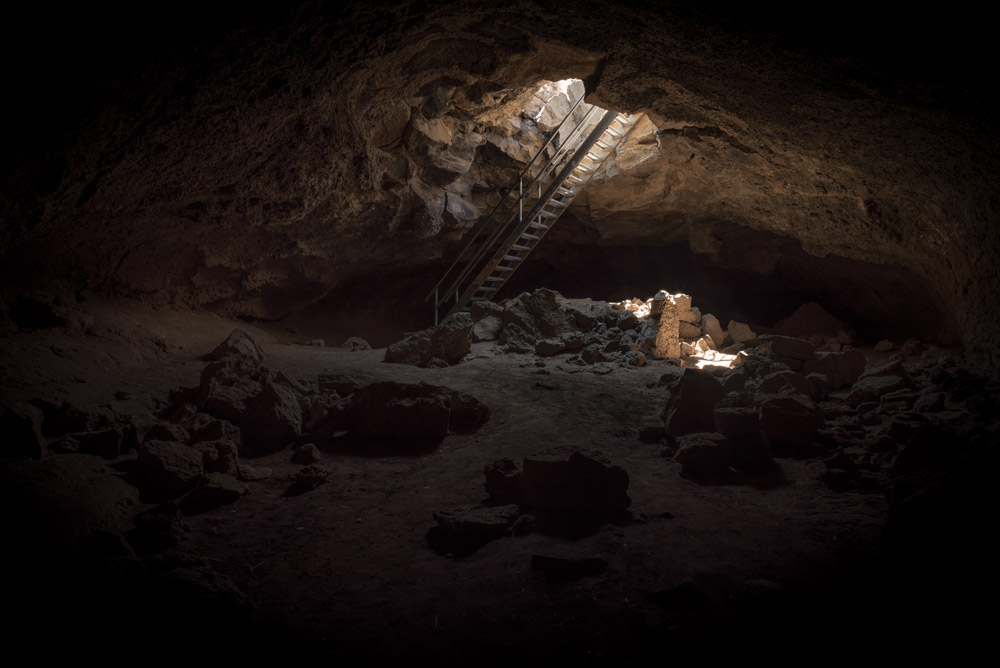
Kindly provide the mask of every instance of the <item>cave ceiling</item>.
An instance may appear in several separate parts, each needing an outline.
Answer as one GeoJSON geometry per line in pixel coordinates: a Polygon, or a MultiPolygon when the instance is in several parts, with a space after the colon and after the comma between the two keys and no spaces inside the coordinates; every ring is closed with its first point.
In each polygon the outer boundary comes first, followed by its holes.
{"type": "Polygon", "coordinates": [[[356,285],[370,284],[399,301],[419,300],[466,231],[523,165],[512,123],[540,80],[582,79],[589,104],[646,115],[627,146],[575,202],[552,243],[684,248],[721,266],[802,281],[865,309],[881,309],[891,292],[903,291],[911,313],[927,308],[928,336],[956,340],[995,365],[989,344],[998,329],[997,144],[994,110],[972,63],[986,54],[984,27],[947,17],[881,15],[857,3],[831,7],[824,17],[785,7],[754,9],[717,3],[306,3],[253,13],[176,7],[158,17],[121,17],[106,9],[44,17],[37,9],[9,22],[5,54],[17,107],[7,127],[1,207],[5,300],[30,291],[85,290],[209,309],[240,317],[274,319],[356,285]],[[866,284],[881,294],[865,300],[866,284]]]}

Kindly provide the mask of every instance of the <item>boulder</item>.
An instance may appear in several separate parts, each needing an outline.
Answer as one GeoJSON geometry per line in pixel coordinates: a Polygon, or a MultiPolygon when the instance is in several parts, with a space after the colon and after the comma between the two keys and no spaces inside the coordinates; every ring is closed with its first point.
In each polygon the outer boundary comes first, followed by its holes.
{"type": "Polygon", "coordinates": [[[485,488],[491,504],[523,504],[523,483],[520,471],[515,463],[510,458],[504,458],[484,467],[485,483],[485,488]]]}
{"type": "Polygon", "coordinates": [[[286,447],[295,440],[302,430],[302,412],[298,398],[294,392],[285,386],[270,382],[248,405],[240,425],[245,454],[260,455],[276,452],[286,447]]]}
{"type": "Polygon", "coordinates": [[[502,320],[496,315],[483,315],[483,317],[475,322],[471,331],[471,338],[472,342],[482,342],[495,340],[499,337],[502,325],[502,320]]]}
{"type": "Polygon", "coordinates": [[[724,345],[725,335],[720,322],[714,314],[706,314],[702,316],[702,323],[705,332],[712,340],[715,344],[716,348],[720,348],[724,345]]]}
{"type": "Polygon", "coordinates": [[[433,516],[438,525],[428,531],[426,537],[429,545],[437,554],[450,554],[457,558],[468,556],[489,542],[508,535],[514,522],[520,514],[518,506],[510,505],[487,507],[477,505],[457,508],[449,511],[434,512],[433,516]]]}
{"type": "Polygon", "coordinates": [[[346,397],[355,391],[359,385],[358,381],[348,376],[339,374],[318,374],[318,387],[321,392],[334,392],[341,397],[346,397]]]}
{"type": "Polygon", "coordinates": [[[360,337],[352,337],[347,337],[340,347],[348,349],[353,352],[357,351],[372,350],[371,346],[367,341],[360,337]]]}
{"type": "Polygon", "coordinates": [[[680,378],[671,391],[663,412],[666,434],[670,436],[678,436],[695,432],[709,432],[715,430],[714,410],[724,393],[720,382],[708,372],[690,367],[684,369],[680,378]]]}
{"type": "Polygon", "coordinates": [[[538,341],[535,345],[535,354],[544,357],[556,355],[562,352],[566,349],[565,341],[561,338],[550,338],[538,341]]]}
{"type": "Polygon", "coordinates": [[[714,410],[715,427],[718,432],[732,439],[742,438],[756,434],[760,432],[760,421],[759,412],[756,408],[747,406],[724,406],[720,404],[714,410]]]}
{"type": "Polygon", "coordinates": [[[204,470],[211,473],[237,474],[239,465],[238,458],[238,446],[231,438],[222,438],[214,441],[199,441],[189,446],[201,453],[204,470]]]}
{"type": "Polygon", "coordinates": [[[847,325],[830,314],[817,303],[810,302],[799,307],[794,313],[778,322],[773,330],[779,334],[794,337],[808,336],[818,334],[834,337],[840,333],[848,330],[847,325]]]}
{"type": "Polygon", "coordinates": [[[442,359],[449,364],[456,364],[470,351],[472,339],[471,335],[473,324],[470,313],[458,312],[449,316],[437,326],[411,334],[400,341],[392,344],[386,349],[385,362],[402,363],[425,367],[432,358],[442,359]]]}
{"type": "Polygon", "coordinates": [[[627,493],[629,482],[628,474],[621,468],[613,465],[600,453],[576,451],[568,457],[556,455],[538,455],[525,457],[522,468],[523,504],[526,508],[540,512],[567,512],[577,514],[591,514],[622,510],[631,506],[631,500],[627,493]]]}
{"type": "Polygon", "coordinates": [[[830,387],[832,391],[853,385],[865,368],[865,357],[857,348],[848,351],[838,352],[820,352],[804,364],[801,371],[803,375],[818,373],[825,375],[830,380],[830,387]]]}
{"type": "Polygon", "coordinates": [[[757,336],[748,325],[734,320],[730,320],[727,328],[728,336],[736,343],[748,343],[756,340],[757,336]]]}
{"type": "Polygon", "coordinates": [[[765,351],[774,357],[781,357],[802,361],[809,360],[812,356],[816,346],[812,343],[803,339],[785,336],[769,334],[757,336],[757,341],[762,344],[765,351]]]}
{"type": "Polygon", "coordinates": [[[452,390],[450,397],[450,407],[449,428],[452,433],[468,434],[475,431],[488,422],[491,414],[490,408],[471,395],[452,390]]]}
{"type": "Polygon", "coordinates": [[[368,438],[382,438],[413,441],[417,443],[438,442],[448,434],[451,409],[451,397],[448,389],[423,383],[410,384],[385,381],[371,384],[358,389],[352,396],[352,406],[355,416],[355,431],[360,436],[368,438]]]}
{"type": "Polygon", "coordinates": [[[195,449],[181,443],[162,441],[150,441],[140,446],[136,463],[136,472],[142,490],[150,492],[153,497],[164,499],[171,499],[180,496],[201,482],[204,471],[202,454],[195,449]]]}
{"type": "Polygon", "coordinates": [[[313,443],[308,443],[296,448],[293,452],[291,458],[292,463],[307,465],[315,463],[322,459],[322,455],[317,446],[313,443]]]}
{"type": "Polygon", "coordinates": [[[248,359],[257,364],[262,363],[264,355],[260,346],[250,334],[243,330],[237,328],[206,357],[211,360],[221,360],[230,356],[248,359]]]}
{"type": "Polygon", "coordinates": [[[103,429],[86,432],[75,433],[70,435],[79,445],[79,452],[97,455],[107,459],[112,459],[118,457],[122,451],[124,432],[123,428],[119,426],[114,426],[103,429]]]}
{"type": "Polygon", "coordinates": [[[896,376],[867,376],[862,378],[855,383],[845,401],[850,406],[855,408],[866,402],[879,402],[883,396],[891,392],[907,388],[909,384],[906,379],[896,376]]]}
{"type": "Polygon", "coordinates": [[[3,410],[0,419],[0,456],[7,457],[25,457],[33,459],[41,459],[46,456],[48,450],[47,441],[42,433],[43,415],[41,410],[27,403],[19,402],[3,410]]]}
{"type": "Polygon", "coordinates": [[[178,501],[179,510],[186,516],[190,516],[225,506],[235,502],[248,491],[248,487],[232,476],[217,473],[210,473],[203,484],[193,489],[178,501]]]}
{"type": "Polygon", "coordinates": [[[688,323],[694,325],[698,325],[701,323],[702,315],[699,308],[693,306],[690,310],[679,312],[678,319],[683,323],[688,323]]]}
{"type": "Polygon", "coordinates": [[[760,427],[776,454],[810,454],[809,448],[813,443],[819,429],[823,423],[823,415],[808,398],[793,394],[765,395],[757,398],[760,414],[760,427]]]}
{"type": "Polygon", "coordinates": [[[682,320],[679,323],[679,337],[687,339],[700,338],[702,335],[702,329],[698,326],[682,320]]]}
{"type": "Polygon", "coordinates": [[[509,352],[520,353],[528,353],[533,352],[538,337],[533,335],[519,326],[513,323],[509,323],[504,327],[501,339],[501,343],[505,344],[509,352]]]}
{"type": "Polygon", "coordinates": [[[725,472],[732,463],[732,450],[730,440],[725,436],[718,433],[707,433],[702,432],[683,435],[677,438],[677,450],[674,456],[675,460],[682,465],[682,474],[696,476],[718,474],[725,472]]]}

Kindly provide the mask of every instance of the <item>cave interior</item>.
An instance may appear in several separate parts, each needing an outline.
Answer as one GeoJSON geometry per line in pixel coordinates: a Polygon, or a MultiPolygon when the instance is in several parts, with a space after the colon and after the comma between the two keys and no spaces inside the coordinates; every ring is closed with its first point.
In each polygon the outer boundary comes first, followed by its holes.
{"type": "MultiPolygon", "coordinates": [[[[155,17],[76,7],[55,16],[21,8],[4,27],[11,98],[0,168],[0,318],[6,595],[20,620],[11,629],[42,656],[137,657],[154,653],[255,659],[412,658],[503,664],[528,657],[585,664],[654,656],[674,665],[765,650],[780,664],[810,652],[971,653],[986,646],[996,614],[976,611],[995,600],[997,437],[1000,217],[997,109],[973,64],[987,57],[989,31],[960,17],[892,13],[850,2],[824,15],[796,6],[753,7],[726,2],[330,3],[314,0],[240,13],[181,4],[155,17]],[[663,290],[697,307],[698,336],[710,337],[702,314],[715,314],[732,346],[735,321],[759,335],[808,341],[799,378],[818,357],[855,355],[863,361],[848,383],[812,393],[808,413],[819,421],[799,450],[777,452],[766,476],[689,476],[689,431],[670,433],[690,365],[654,354],[652,340],[591,355],[536,352],[546,326],[521,350],[508,326],[546,299],[553,314],[598,307],[614,337],[626,336],[614,313],[636,312],[663,290]],[[463,350],[453,361],[390,363],[392,349],[435,324],[424,297],[578,100],[639,119],[493,300],[496,310],[473,307],[463,350]],[[466,550],[435,550],[429,527],[461,512],[498,522],[497,462],[512,461],[527,482],[532,461],[584,451],[626,473],[630,510],[577,527],[521,510],[498,537],[466,550]],[[367,437],[386,429],[451,392],[452,420],[467,395],[489,415],[473,428],[448,427],[437,439],[367,437]],[[400,400],[366,427],[365,400],[386,383],[438,390],[400,400]],[[186,462],[199,470],[181,491],[147,483],[186,462]],[[836,324],[822,333],[802,324],[806,310],[836,324]],[[499,323],[488,337],[475,328],[491,316],[499,323]]],[[[764,416],[768,399],[793,390],[726,380],[760,372],[759,347],[738,341],[731,367],[707,374],[728,391],[726,409],[764,416]]]]}

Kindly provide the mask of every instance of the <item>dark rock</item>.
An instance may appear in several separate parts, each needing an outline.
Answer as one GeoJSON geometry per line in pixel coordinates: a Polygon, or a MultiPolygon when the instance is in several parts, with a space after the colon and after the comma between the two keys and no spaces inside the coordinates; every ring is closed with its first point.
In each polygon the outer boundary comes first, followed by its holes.
{"type": "Polygon", "coordinates": [[[238,465],[238,479],[246,482],[263,480],[271,477],[273,470],[269,467],[258,467],[242,463],[238,465]]]}
{"type": "Polygon", "coordinates": [[[302,494],[315,489],[325,482],[332,472],[332,468],[319,464],[312,464],[304,467],[296,474],[292,484],[285,494],[291,496],[302,494]]]}
{"type": "Polygon", "coordinates": [[[829,379],[826,375],[819,373],[810,373],[804,378],[811,383],[813,388],[813,399],[816,401],[824,401],[829,396],[831,389],[831,383],[829,379]]]}
{"type": "Polygon", "coordinates": [[[625,352],[623,356],[627,365],[638,367],[645,366],[647,363],[647,358],[643,353],[636,350],[636,351],[625,352]]]}
{"type": "Polygon", "coordinates": [[[516,353],[528,353],[533,352],[537,340],[537,336],[533,335],[516,324],[509,323],[504,326],[500,342],[506,345],[508,351],[516,353]]]}
{"type": "Polygon", "coordinates": [[[715,430],[729,438],[739,438],[757,434],[760,430],[759,412],[755,407],[723,406],[719,403],[714,410],[715,430]]]}
{"type": "Polygon", "coordinates": [[[660,443],[665,436],[665,428],[661,418],[650,418],[643,422],[638,431],[639,440],[645,443],[660,443]]]}
{"type": "Polygon", "coordinates": [[[322,460],[322,454],[315,444],[310,443],[301,446],[295,449],[291,457],[292,463],[301,464],[312,464],[322,460]]]}
{"type": "Polygon", "coordinates": [[[182,426],[172,423],[161,422],[153,425],[146,429],[141,441],[145,442],[153,440],[166,441],[173,441],[186,443],[190,440],[190,436],[187,430],[182,426]]]}
{"type": "Polygon", "coordinates": [[[178,503],[181,512],[186,516],[190,516],[218,508],[235,502],[247,491],[247,487],[232,476],[216,473],[210,473],[203,484],[188,492],[178,503]]]}
{"type": "Polygon", "coordinates": [[[126,533],[126,538],[138,555],[144,556],[177,547],[191,534],[191,527],[185,522],[176,502],[167,502],[151,508],[136,515],[133,519],[134,528],[126,533]]]}
{"type": "Polygon", "coordinates": [[[302,421],[302,413],[298,398],[293,391],[282,385],[269,382],[260,393],[249,402],[240,424],[244,453],[250,455],[261,455],[276,452],[288,446],[301,433],[302,421]]]}
{"type": "Polygon", "coordinates": [[[563,341],[566,350],[571,351],[579,350],[584,346],[585,338],[583,332],[565,332],[559,338],[563,341]]]}
{"type": "Polygon", "coordinates": [[[564,581],[578,580],[584,577],[599,575],[607,570],[608,564],[605,559],[596,557],[577,559],[571,559],[554,557],[537,554],[532,554],[531,563],[532,570],[540,572],[545,575],[548,579],[564,581]]]}
{"type": "Polygon", "coordinates": [[[763,434],[760,431],[740,437],[730,439],[732,458],[731,466],[738,471],[752,473],[774,470],[775,465],[770,446],[763,434]]]}
{"type": "Polygon", "coordinates": [[[566,511],[586,514],[628,508],[632,502],[627,493],[629,481],[628,475],[622,468],[610,464],[601,453],[583,453],[578,451],[571,454],[568,459],[557,455],[540,455],[525,457],[522,469],[523,491],[523,503],[529,509],[536,511],[566,511]]]}
{"type": "Polygon", "coordinates": [[[246,403],[260,392],[261,384],[254,379],[259,376],[260,368],[256,366],[248,366],[247,362],[250,358],[230,358],[207,364],[202,373],[196,405],[199,410],[212,416],[239,425],[246,410],[246,403]]]}
{"type": "Polygon", "coordinates": [[[408,384],[387,381],[372,384],[358,389],[352,397],[356,417],[355,430],[361,437],[371,437],[410,440],[419,443],[438,442],[448,434],[451,409],[451,393],[448,389],[422,383],[408,384]]]}
{"type": "Polygon", "coordinates": [[[349,376],[338,374],[319,374],[317,378],[320,392],[334,392],[342,397],[346,397],[355,391],[360,384],[355,380],[349,376]]]}
{"type": "Polygon", "coordinates": [[[789,370],[770,373],[761,377],[756,383],[757,392],[761,394],[789,393],[783,390],[787,387],[790,392],[800,394],[814,400],[816,393],[815,388],[808,379],[799,374],[789,370]]]}
{"type": "Polygon", "coordinates": [[[256,340],[246,331],[239,329],[234,329],[227,339],[218,345],[206,358],[213,360],[220,360],[226,357],[233,356],[247,358],[259,365],[263,362],[263,352],[256,340]]]}
{"type": "Polygon", "coordinates": [[[226,439],[238,444],[241,437],[239,428],[231,422],[214,418],[206,414],[202,414],[202,419],[196,420],[191,426],[189,444],[194,444],[205,441],[214,441],[226,439]]]}
{"type": "Polygon", "coordinates": [[[112,459],[117,457],[122,453],[123,427],[117,426],[96,431],[77,433],[70,435],[79,445],[80,453],[94,454],[107,459],[112,459]]]}
{"type": "Polygon", "coordinates": [[[491,414],[490,408],[471,395],[452,390],[451,395],[449,426],[450,432],[463,434],[472,433],[488,422],[491,414]]]}
{"type": "Polygon", "coordinates": [[[664,410],[664,419],[667,436],[677,436],[697,432],[706,432],[715,430],[714,409],[723,396],[722,384],[709,373],[696,368],[685,368],[678,382],[672,389],[664,410]]]}
{"type": "Polygon", "coordinates": [[[341,345],[340,347],[349,349],[352,352],[363,351],[373,349],[367,341],[360,337],[356,337],[352,336],[347,338],[341,345]]]}
{"type": "Polygon", "coordinates": [[[331,401],[321,401],[314,403],[311,409],[311,416],[307,427],[314,442],[319,446],[324,446],[337,435],[341,435],[354,429],[356,415],[355,404],[352,398],[345,398],[331,401]]]}
{"type": "Polygon", "coordinates": [[[607,358],[599,346],[586,346],[580,354],[581,359],[588,364],[594,364],[605,361],[607,358]]]}
{"type": "Polygon", "coordinates": [[[468,556],[487,543],[510,534],[511,524],[521,515],[517,505],[504,505],[495,507],[469,506],[447,511],[435,512],[433,516],[438,525],[428,531],[426,537],[429,545],[437,554],[450,554],[457,558],[468,556]]]}
{"type": "Polygon", "coordinates": [[[442,368],[446,368],[449,366],[448,362],[436,357],[432,357],[424,366],[429,369],[442,368]]]}
{"type": "Polygon", "coordinates": [[[844,352],[824,352],[818,353],[810,360],[804,364],[801,371],[803,375],[818,373],[825,375],[830,381],[831,390],[837,390],[854,384],[865,368],[865,357],[857,348],[844,352]]]}
{"type": "Polygon", "coordinates": [[[901,389],[905,389],[908,385],[906,380],[897,376],[866,376],[855,383],[845,401],[849,406],[856,407],[865,402],[879,402],[882,396],[901,389]]]}
{"type": "Polygon", "coordinates": [[[43,417],[41,431],[43,436],[53,437],[71,433],[88,431],[106,425],[96,424],[96,422],[104,422],[101,418],[74,406],[66,400],[59,405],[41,398],[33,398],[28,403],[42,411],[43,417]]]}
{"type": "Polygon", "coordinates": [[[472,342],[482,342],[495,340],[499,337],[503,323],[501,319],[496,315],[486,315],[480,319],[476,320],[471,331],[471,338],[472,342]]]}
{"type": "Polygon", "coordinates": [[[535,354],[541,356],[551,356],[556,355],[562,352],[566,349],[566,345],[562,338],[552,338],[538,341],[535,345],[535,354]]]}
{"type": "Polygon", "coordinates": [[[719,474],[725,472],[733,462],[733,455],[730,440],[722,434],[702,432],[683,435],[676,438],[677,448],[674,457],[677,462],[682,465],[682,472],[687,475],[699,476],[719,474]]]}
{"type": "Polygon", "coordinates": [[[0,421],[0,456],[7,457],[27,457],[33,459],[41,459],[46,456],[48,449],[47,441],[42,434],[43,414],[41,410],[27,403],[20,402],[2,410],[0,421]]]}
{"type": "Polygon", "coordinates": [[[809,448],[813,443],[819,429],[823,423],[823,416],[810,399],[796,395],[767,395],[758,398],[761,429],[774,450],[775,454],[811,454],[809,448]]]}
{"type": "Polygon", "coordinates": [[[473,301],[470,305],[470,314],[473,320],[477,322],[487,317],[499,317],[503,311],[503,307],[496,303],[491,301],[473,301]]]}
{"type": "Polygon", "coordinates": [[[386,349],[385,362],[425,366],[434,358],[442,359],[449,364],[457,364],[470,350],[472,341],[471,336],[473,324],[471,316],[465,312],[458,312],[449,316],[438,325],[410,335],[398,342],[392,344],[386,349]]]}
{"type": "Polygon", "coordinates": [[[201,454],[205,472],[229,474],[236,474],[239,468],[238,457],[238,445],[230,438],[223,438],[213,441],[200,441],[189,445],[201,454]]]}
{"type": "Polygon", "coordinates": [[[512,460],[505,458],[494,462],[484,467],[485,483],[485,488],[491,504],[523,504],[523,483],[520,471],[512,460]]]}
{"type": "Polygon", "coordinates": [[[773,356],[788,358],[801,361],[809,360],[812,356],[816,346],[809,341],[803,339],[771,334],[761,334],[757,339],[767,353],[773,356]]]}
{"type": "Polygon", "coordinates": [[[140,446],[136,466],[136,472],[141,482],[141,489],[148,491],[156,498],[167,499],[175,498],[186,492],[201,482],[204,472],[203,457],[201,453],[186,445],[174,442],[158,441],[150,441],[140,446]]]}

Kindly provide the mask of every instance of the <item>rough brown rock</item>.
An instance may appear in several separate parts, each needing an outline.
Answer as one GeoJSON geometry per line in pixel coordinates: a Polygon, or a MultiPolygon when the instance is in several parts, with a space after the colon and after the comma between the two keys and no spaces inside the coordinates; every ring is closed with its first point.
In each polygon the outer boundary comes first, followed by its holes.
{"type": "Polygon", "coordinates": [[[386,350],[385,361],[390,362],[425,366],[434,358],[443,360],[449,364],[457,364],[470,349],[473,324],[470,314],[463,312],[457,312],[448,317],[437,326],[412,334],[404,339],[389,346],[386,350]]]}
{"type": "Polygon", "coordinates": [[[678,436],[695,432],[710,432],[715,430],[714,413],[715,406],[724,395],[721,383],[708,372],[693,368],[685,368],[679,380],[672,389],[663,412],[666,432],[670,436],[678,436]]]}
{"type": "Polygon", "coordinates": [[[525,458],[522,467],[523,503],[526,508],[538,511],[550,511],[589,514],[621,510],[630,506],[631,502],[627,492],[629,483],[629,476],[622,468],[613,465],[600,453],[573,452],[568,458],[558,455],[538,455],[525,458]]]}
{"type": "Polygon", "coordinates": [[[276,383],[270,383],[255,397],[249,402],[240,424],[245,453],[249,455],[260,455],[275,452],[289,446],[302,431],[302,412],[298,398],[292,390],[276,383]]]}
{"type": "Polygon", "coordinates": [[[0,449],[0,456],[9,457],[26,457],[34,459],[41,459],[47,454],[48,446],[47,441],[42,434],[43,412],[37,408],[25,403],[18,403],[6,409],[0,409],[0,434],[2,434],[2,449],[0,449]]]}
{"type": "Polygon", "coordinates": [[[367,438],[386,438],[413,441],[417,443],[438,442],[448,434],[451,410],[451,397],[448,389],[422,383],[410,384],[387,381],[370,384],[358,389],[352,396],[353,409],[356,415],[355,428],[358,435],[367,438]]]}
{"type": "Polygon", "coordinates": [[[150,441],[140,446],[136,466],[136,472],[142,482],[142,488],[149,491],[158,498],[167,499],[176,498],[201,482],[204,472],[203,458],[201,453],[193,448],[176,442],[150,441]]]}

